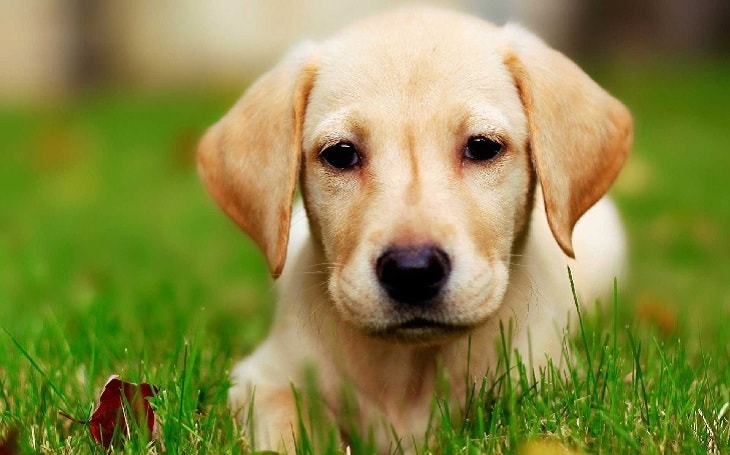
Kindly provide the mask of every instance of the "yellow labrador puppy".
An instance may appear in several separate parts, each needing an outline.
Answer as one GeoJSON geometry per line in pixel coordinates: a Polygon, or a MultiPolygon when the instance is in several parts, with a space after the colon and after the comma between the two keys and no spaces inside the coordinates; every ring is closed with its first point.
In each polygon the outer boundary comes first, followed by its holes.
{"type": "Polygon", "coordinates": [[[610,288],[614,276],[620,272],[625,250],[621,224],[611,203],[603,197],[628,155],[632,140],[632,120],[627,109],[566,58],[517,25],[499,27],[470,16],[429,8],[410,8],[379,15],[349,27],[323,43],[301,46],[253,85],[222,120],[209,129],[199,146],[199,169],[207,188],[220,206],[260,247],[277,282],[278,298],[275,321],[268,338],[233,370],[230,403],[260,448],[292,451],[297,428],[297,405],[292,389],[304,385],[307,370],[316,372],[318,395],[334,423],[345,420],[342,388],[349,388],[358,413],[347,420],[374,435],[379,450],[387,451],[397,436],[406,445],[426,431],[438,369],[450,382],[450,400],[463,404],[467,385],[497,371],[500,324],[512,327],[510,345],[536,368],[561,358],[561,338],[575,309],[565,264],[571,265],[582,301],[590,302],[610,288]],[[292,207],[297,181],[302,189],[304,210],[292,207]]]}

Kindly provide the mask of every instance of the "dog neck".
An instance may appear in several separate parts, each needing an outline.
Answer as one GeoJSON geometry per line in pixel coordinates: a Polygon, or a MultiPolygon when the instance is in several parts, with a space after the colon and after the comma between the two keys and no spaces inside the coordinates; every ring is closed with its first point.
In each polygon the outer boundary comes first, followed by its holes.
{"type": "MultiPolygon", "coordinates": [[[[316,348],[318,352],[302,353],[300,369],[314,371],[322,396],[333,413],[338,414],[343,407],[342,400],[346,393],[354,397],[360,419],[364,425],[387,421],[398,434],[407,434],[427,426],[435,395],[460,405],[468,387],[479,386],[487,372],[488,365],[495,365],[494,357],[482,354],[482,358],[469,358],[470,344],[493,343],[494,333],[499,333],[498,321],[491,321],[469,333],[429,346],[401,343],[372,336],[363,332],[341,319],[331,301],[322,301],[322,288],[326,287],[327,273],[321,249],[313,242],[308,242],[297,258],[294,270],[307,270],[306,279],[294,280],[299,287],[280,286],[287,291],[287,295],[280,295],[278,312],[274,329],[277,339],[291,338],[288,342],[290,346],[305,345],[316,348]]],[[[295,384],[302,379],[291,378],[295,384]]]]}

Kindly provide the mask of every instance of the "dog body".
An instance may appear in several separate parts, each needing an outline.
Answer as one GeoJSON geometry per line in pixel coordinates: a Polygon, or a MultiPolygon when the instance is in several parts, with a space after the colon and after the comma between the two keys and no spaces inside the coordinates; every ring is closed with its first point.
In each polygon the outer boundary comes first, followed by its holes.
{"type": "Polygon", "coordinates": [[[623,265],[624,241],[618,214],[604,195],[629,152],[632,130],[629,112],[566,58],[516,26],[499,27],[465,15],[426,8],[397,10],[353,25],[326,42],[297,50],[250,88],[240,101],[201,141],[198,167],[215,200],[260,246],[277,281],[278,303],[273,328],[264,343],[233,370],[230,404],[244,419],[253,402],[253,436],[257,447],[292,450],[298,414],[292,386],[302,387],[313,370],[326,414],[346,432],[345,420],[361,431],[372,431],[380,451],[389,450],[396,434],[405,446],[426,432],[438,375],[443,374],[450,384],[448,399],[463,406],[467,388],[499,373],[497,344],[503,329],[508,343],[535,370],[562,357],[562,336],[575,309],[565,265],[571,265],[581,300],[589,303],[606,292],[623,265]],[[291,209],[296,181],[300,180],[304,208],[291,209]]]}

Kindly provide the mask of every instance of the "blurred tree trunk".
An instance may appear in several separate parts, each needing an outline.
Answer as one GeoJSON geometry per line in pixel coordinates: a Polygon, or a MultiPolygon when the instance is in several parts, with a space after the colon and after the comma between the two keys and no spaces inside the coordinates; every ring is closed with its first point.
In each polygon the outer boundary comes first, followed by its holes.
{"type": "Polygon", "coordinates": [[[653,54],[683,55],[717,53],[730,48],[730,0],[595,0],[585,5],[582,23],[580,48],[583,53],[624,52],[632,52],[638,55],[653,54]]]}
{"type": "Polygon", "coordinates": [[[104,14],[105,2],[96,0],[65,0],[69,7],[72,24],[71,51],[72,59],[70,80],[73,89],[81,90],[96,86],[106,81],[110,75],[108,69],[108,55],[109,49],[106,22],[107,18],[104,14]]]}

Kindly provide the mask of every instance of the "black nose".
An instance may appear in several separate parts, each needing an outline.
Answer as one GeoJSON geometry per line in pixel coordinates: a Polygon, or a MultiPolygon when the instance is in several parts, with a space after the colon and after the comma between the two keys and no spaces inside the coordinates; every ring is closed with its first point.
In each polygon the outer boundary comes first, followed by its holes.
{"type": "Polygon", "coordinates": [[[412,305],[420,304],[436,296],[440,291],[446,282],[451,269],[448,255],[442,249],[429,245],[410,247],[392,247],[385,251],[378,259],[376,263],[376,272],[380,284],[390,297],[397,301],[412,305]]]}

